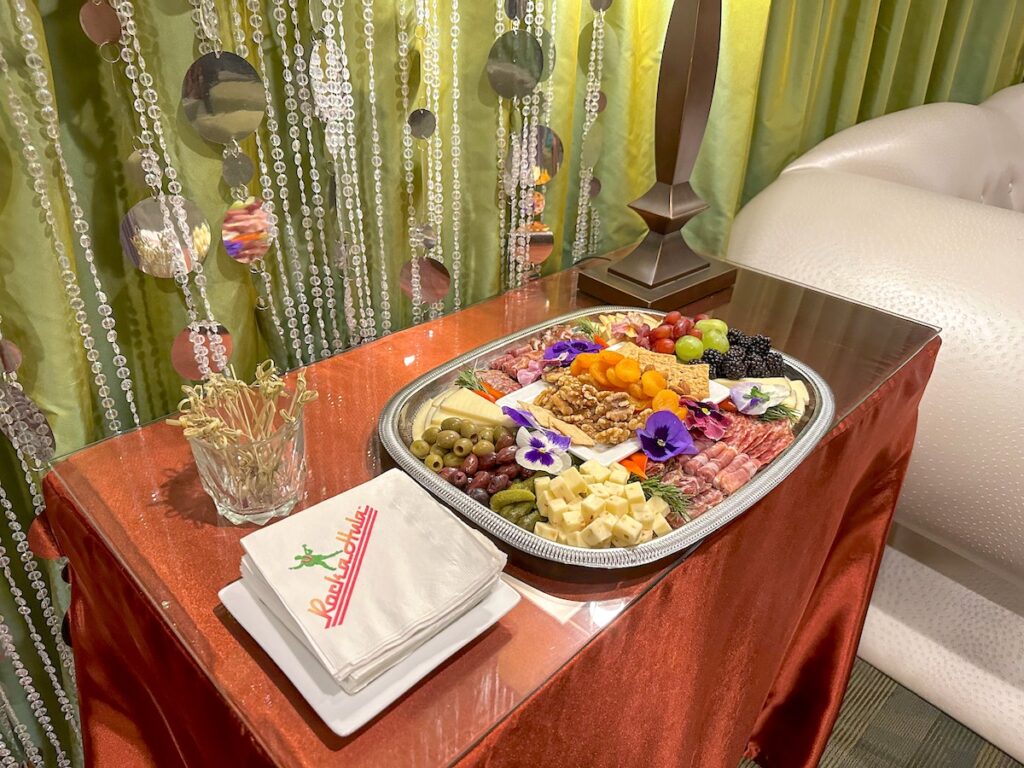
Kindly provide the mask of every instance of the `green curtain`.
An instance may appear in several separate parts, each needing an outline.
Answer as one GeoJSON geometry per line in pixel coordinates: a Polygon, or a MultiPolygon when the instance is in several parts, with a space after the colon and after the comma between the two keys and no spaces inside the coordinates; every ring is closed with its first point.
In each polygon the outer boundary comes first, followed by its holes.
{"type": "Polygon", "coordinates": [[[825,138],[862,120],[929,102],[943,101],[980,102],[997,90],[1020,81],[1024,75],[1024,5],[1016,0],[831,0],[825,3],[796,0],[726,0],[720,67],[709,126],[695,172],[695,186],[711,207],[689,224],[685,232],[689,245],[706,254],[725,255],[731,221],[741,207],[774,179],[785,166],[825,138]]]}
{"type": "MultiPolygon", "coordinates": [[[[688,240],[705,253],[723,253],[733,214],[791,160],[826,136],[859,120],[926,101],[949,99],[976,101],[1021,77],[1024,7],[1011,0],[838,0],[826,3],[773,0],[724,0],[722,48],[716,96],[694,183],[712,207],[688,227],[688,240]]],[[[30,8],[56,90],[62,140],[131,371],[142,422],[158,418],[175,408],[181,381],[169,363],[170,344],[187,319],[174,282],[146,277],[127,264],[118,241],[118,224],[129,207],[144,196],[126,180],[124,162],[133,148],[131,97],[121,66],[106,63],[78,27],[78,4],[43,0],[30,8]]],[[[46,159],[48,191],[56,206],[56,230],[46,230],[4,96],[0,96],[0,313],[3,331],[26,355],[19,379],[44,410],[56,434],[59,452],[71,451],[105,435],[92,374],[62,289],[52,243],[59,238],[75,256],[92,328],[101,326],[64,191],[51,156],[46,159]]],[[[641,221],[624,206],[648,189],[653,176],[653,120],[659,58],[672,0],[615,0],[607,16],[603,89],[609,104],[598,120],[603,147],[595,171],[603,190],[593,203],[602,223],[601,252],[635,241],[644,234],[641,221]]],[[[463,304],[483,300],[502,288],[496,182],[496,99],[482,72],[494,33],[495,1],[461,0],[460,126],[463,139],[463,304]]],[[[211,223],[215,244],[229,197],[219,180],[220,152],[197,136],[177,109],[182,75],[196,55],[189,4],[179,1],[135,3],[140,39],[164,111],[171,152],[187,197],[197,203],[211,223]]],[[[584,0],[558,0],[553,128],[565,143],[565,163],[547,190],[546,217],[559,245],[543,271],[552,272],[569,265],[578,203],[584,86],[595,14],[584,0]]],[[[396,328],[411,322],[410,307],[398,291],[398,271],[409,255],[402,194],[401,124],[395,63],[399,1],[376,2],[375,60],[383,166],[384,251],[377,249],[373,223],[367,233],[376,287],[383,269],[390,285],[396,328]]],[[[233,365],[246,377],[258,360],[282,350],[266,313],[254,310],[257,292],[248,271],[215,246],[205,263],[213,309],[234,338],[233,365]]],[[[373,222],[365,43],[358,0],[346,0],[346,30],[357,100],[364,209],[373,222]]],[[[76,751],[8,591],[0,588],[0,610],[15,632],[18,649],[40,687],[47,708],[72,756],[76,751]]],[[[439,0],[442,82],[439,129],[445,137],[452,131],[450,0],[439,0]]],[[[5,440],[0,441],[0,481],[26,527],[34,508],[19,465],[5,440]]],[[[33,105],[9,0],[0,3],[0,43],[25,104],[33,105]]],[[[262,0],[267,58],[280,122],[285,126],[280,41],[266,25],[277,0],[262,0]]],[[[0,679],[19,721],[27,725],[48,758],[52,758],[7,660],[0,663],[0,679]]],[[[225,49],[231,49],[231,0],[217,0],[225,49]]],[[[304,0],[298,0],[305,51],[312,38],[304,0]]],[[[38,114],[33,106],[31,131],[38,148],[46,148],[38,114]]],[[[289,156],[290,198],[298,200],[297,173],[289,156]]],[[[59,578],[53,578],[55,600],[63,606],[67,594],[59,578]]],[[[0,736],[13,750],[9,730],[0,710],[0,736]]],[[[0,527],[0,541],[14,553],[11,532],[0,527]]],[[[450,207],[451,166],[445,162],[444,182],[450,207]]],[[[452,251],[452,232],[442,232],[445,254],[452,251]]],[[[105,370],[110,371],[110,350],[100,342],[105,370]]],[[[13,569],[21,589],[32,598],[18,568],[13,569]]],[[[411,106],[423,106],[419,90],[411,106]]],[[[289,24],[288,52],[295,43],[289,24]]]]}

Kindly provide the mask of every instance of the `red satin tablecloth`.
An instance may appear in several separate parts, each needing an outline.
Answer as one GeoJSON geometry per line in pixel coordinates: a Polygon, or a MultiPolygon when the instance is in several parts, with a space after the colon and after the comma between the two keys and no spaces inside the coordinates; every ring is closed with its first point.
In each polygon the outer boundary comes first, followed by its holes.
{"type": "MultiPolygon", "coordinates": [[[[217,591],[238,576],[239,539],[252,529],[220,524],[198,481],[187,446],[176,429],[158,423],[88,448],[62,461],[46,480],[47,513],[32,530],[36,549],[49,545],[70,558],[72,578],[71,634],[75,653],[87,758],[95,766],[433,766],[717,766],[733,768],[745,752],[765,766],[816,766],[838,712],[892,515],[914,441],[918,406],[940,345],[933,329],[759,274],[741,271],[735,288],[688,311],[713,310],[733,326],[772,335],[776,345],[819,370],[836,393],[837,424],[819,446],[786,481],[740,518],[711,536],[689,557],[632,574],[575,574],[514,561],[508,566],[525,596],[511,613],[354,735],[343,739],[331,734],[259,647],[218,604],[217,591]]],[[[383,465],[375,435],[377,413],[400,386],[464,350],[593,301],[575,293],[575,273],[569,272],[309,367],[308,379],[321,395],[307,415],[309,475],[303,507],[330,497],[378,473],[383,465]]]]}

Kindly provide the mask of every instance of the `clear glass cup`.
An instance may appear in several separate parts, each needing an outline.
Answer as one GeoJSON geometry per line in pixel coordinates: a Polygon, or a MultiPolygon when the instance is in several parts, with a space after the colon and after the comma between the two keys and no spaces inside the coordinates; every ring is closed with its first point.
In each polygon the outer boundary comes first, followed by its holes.
{"type": "Polygon", "coordinates": [[[299,499],[306,471],[303,419],[301,414],[294,422],[281,424],[271,436],[261,441],[219,447],[199,438],[189,439],[203,488],[213,500],[220,515],[233,524],[251,523],[261,525],[274,518],[287,515],[294,507],[299,499]]]}

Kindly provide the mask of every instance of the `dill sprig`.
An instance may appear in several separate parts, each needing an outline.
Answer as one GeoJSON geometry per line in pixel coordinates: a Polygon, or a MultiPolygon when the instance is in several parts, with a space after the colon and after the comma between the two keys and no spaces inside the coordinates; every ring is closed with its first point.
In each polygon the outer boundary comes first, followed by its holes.
{"type": "Polygon", "coordinates": [[[758,418],[762,421],[769,422],[778,421],[783,419],[787,419],[791,422],[795,423],[799,418],[797,411],[787,406],[781,404],[770,407],[758,418]]]}
{"type": "Polygon", "coordinates": [[[578,320],[575,330],[581,334],[588,337],[593,340],[595,336],[601,336],[604,332],[604,328],[601,326],[586,318],[578,320]]]}
{"type": "Polygon", "coordinates": [[[648,497],[659,496],[668,504],[669,508],[687,522],[692,521],[687,512],[690,505],[690,496],[684,493],[677,487],[656,478],[643,479],[634,475],[631,480],[640,482],[642,488],[648,497]]]}

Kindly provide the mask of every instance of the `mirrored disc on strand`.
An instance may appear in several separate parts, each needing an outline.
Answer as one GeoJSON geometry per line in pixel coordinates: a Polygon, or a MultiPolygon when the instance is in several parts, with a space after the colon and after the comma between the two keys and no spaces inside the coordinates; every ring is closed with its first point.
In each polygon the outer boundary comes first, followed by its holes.
{"type": "Polygon", "coordinates": [[[613,0],[590,0],[590,4],[593,10],[597,12],[603,11],[607,11],[611,7],[613,0]]]}
{"type": "Polygon", "coordinates": [[[535,190],[527,204],[527,211],[532,216],[541,216],[546,208],[546,196],[541,192],[535,190]]]}
{"type": "Polygon", "coordinates": [[[51,461],[56,451],[55,438],[44,414],[34,401],[26,395],[22,389],[11,382],[0,382],[0,433],[4,434],[16,449],[38,465],[45,465],[51,461]]]}
{"type": "Polygon", "coordinates": [[[266,109],[266,97],[263,83],[254,67],[242,57],[229,52],[211,52],[200,57],[187,70],[183,80],[181,94],[183,111],[195,130],[206,140],[225,145],[243,139],[256,131],[263,119],[266,109]]]}
{"type": "Polygon", "coordinates": [[[517,19],[521,21],[525,19],[527,11],[528,0],[505,0],[505,12],[508,18],[513,20],[517,19]]]}
{"type": "Polygon", "coordinates": [[[534,127],[532,140],[529,132],[521,133],[510,141],[505,160],[504,184],[508,193],[512,194],[518,178],[520,185],[542,186],[550,182],[561,167],[564,157],[564,151],[561,139],[550,127],[538,125],[534,127]]]}
{"type": "Polygon", "coordinates": [[[554,234],[551,228],[541,222],[533,222],[525,229],[516,230],[522,235],[528,233],[529,237],[525,254],[520,254],[520,258],[524,258],[532,264],[540,265],[550,257],[554,249],[554,234]]]}
{"type": "Polygon", "coordinates": [[[604,91],[599,91],[598,95],[597,104],[597,113],[599,114],[603,113],[607,106],[607,96],[604,91]]]}
{"type": "Polygon", "coordinates": [[[427,251],[433,250],[437,244],[437,236],[435,231],[431,225],[424,223],[413,227],[410,233],[410,242],[414,248],[421,248],[427,251]]]}
{"type": "Polygon", "coordinates": [[[144,190],[148,188],[146,183],[145,172],[142,163],[142,155],[141,151],[136,149],[129,155],[124,164],[124,171],[125,177],[128,183],[138,190],[144,190]]]}
{"type": "Polygon", "coordinates": [[[426,257],[416,257],[405,262],[401,268],[399,274],[401,291],[409,298],[413,298],[412,279],[413,260],[418,264],[421,297],[424,303],[433,303],[442,299],[448,294],[451,286],[451,277],[445,265],[439,261],[426,257]]]}
{"type": "Polygon", "coordinates": [[[421,108],[413,111],[409,116],[408,120],[411,134],[414,138],[421,139],[426,139],[431,137],[434,133],[436,129],[437,121],[433,112],[427,109],[421,108]]]}
{"type": "Polygon", "coordinates": [[[592,200],[600,195],[602,188],[602,183],[596,176],[591,178],[589,184],[588,195],[592,200]]]}
{"type": "Polygon", "coordinates": [[[222,179],[229,188],[247,185],[252,180],[254,173],[254,164],[251,158],[241,152],[230,154],[225,154],[222,167],[222,179]]]}
{"type": "Polygon", "coordinates": [[[169,278],[174,276],[176,263],[186,273],[191,272],[197,263],[205,259],[211,243],[211,228],[197,205],[180,196],[165,196],[163,206],[157,198],[148,198],[139,202],[128,211],[120,225],[120,239],[122,248],[129,260],[141,271],[154,277],[169,278]],[[188,232],[188,239],[184,242],[176,214],[179,210],[183,214],[188,232]]]}
{"type": "MultiPolygon", "coordinates": [[[[177,373],[185,379],[197,382],[205,377],[197,358],[196,345],[191,338],[192,324],[185,327],[176,337],[172,345],[171,354],[172,365],[177,373]]],[[[207,365],[211,372],[218,373],[225,369],[214,361],[212,337],[215,331],[221,337],[226,361],[230,360],[233,350],[231,335],[224,326],[205,320],[195,323],[195,328],[200,337],[198,341],[199,346],[206,351],[207,365]]]]}
{"type": "Polygon", "coordinates": [[[102,45],[106,43],[115,43],[120,40],[122,33],[120,20],[115,10],[104,0],[93,1],[88,0],[80,7],[79,18],[80,24],[86,37],[96,45],[102,45]]]}
{"type": "Polygon", "coordinates": [[[232,259],[243,264],[250,264],[265,256],[270,246],[270,224],[267,212],[263,207],[262,202],[250,196],[246,201],[236,201],[228,208],[223,221],[221,232],[225,250],[232,259]]]}
{"type": "Polygon", "coordinates": [[[489,82],[496,93],[505,98],[513,98],[526,96],[534,90],[540,80],[544,67],[544,53],[536,37],[525,30],[514,30],[502,34],[493,44],[488,55],[486,70],[489,82]]]}
{"type": "Polygon", "coordinates": [[[7,374],[15,373],[21,366],[23,359],[22,353],[15,343],[7,339],[4,339],[0,341],[0,371],[7,374]]]}

